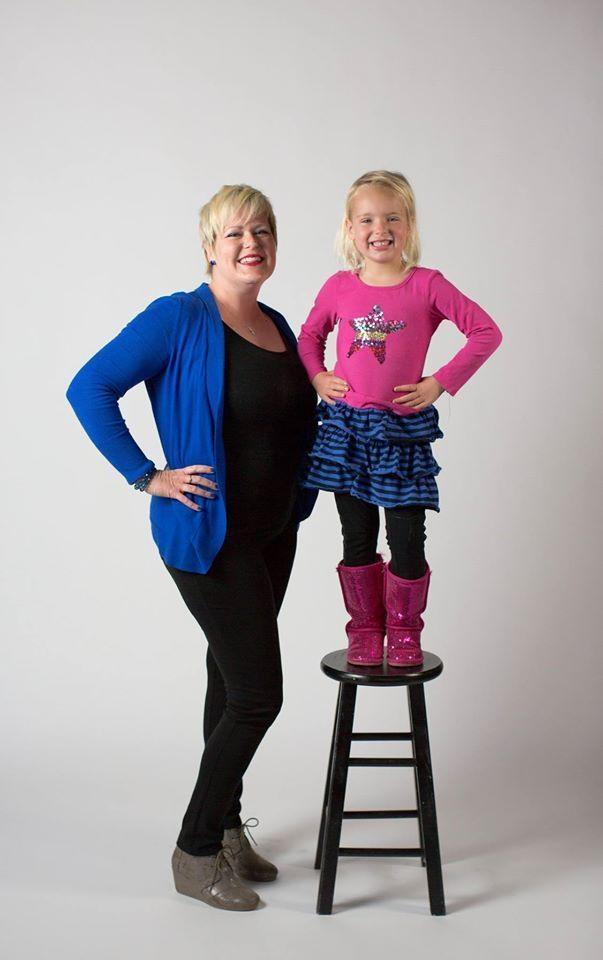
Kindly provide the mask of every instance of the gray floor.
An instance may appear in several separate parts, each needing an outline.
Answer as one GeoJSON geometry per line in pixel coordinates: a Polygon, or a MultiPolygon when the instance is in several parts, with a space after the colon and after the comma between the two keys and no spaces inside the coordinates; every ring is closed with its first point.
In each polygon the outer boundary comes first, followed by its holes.
{"type": "MultiPolygon", "coordinates": [[[[2,821],[13,825],[4,842],[2,896],[2,956],[15,960],[52,956],[66,960],[106,958],[164,958],[233,957],[362,957],[387,947],[411,949],[416,957],[474,958],[545,957],[549,960],[600,957],[601,866],[593,845],[593,821],[574,803],[573,816],[563,817],[564,803],[542,816],[534,805],[529,815],[499,797],[494,818],[482,807],[478,788],[473,803],[442,793],[439,808],[448,916],[429,916],[424,870],[414,861],[342,860],[338,871],[334,914],[328,918],[315,915],[317,875],[312,868],[316,823],[293,804],[285,811],[275,794],[264,808],[265,818],[256,833],[262,852],[274,859],[282,870],[277,882],[260,888],[264,906],[254,913],[238,915],[217,911],[173,892],[169,864],[172,842],[165,816],[170,796],[160,786],[145,808],[141,808],[141,793],[118,780],[113,792],[96,793],[93,785],[55,783],[38,809],[30,792],[29,807],[15,803],[2,821]],[[91,832],[86,817],[86,804],[94,812],[91,832]]],[[[402,840],[393,823],[344,824],[348,844],[376,841],[385,844],[402,840]]],[[[256,784],[247,791],[253,803],[256,784]]]]}

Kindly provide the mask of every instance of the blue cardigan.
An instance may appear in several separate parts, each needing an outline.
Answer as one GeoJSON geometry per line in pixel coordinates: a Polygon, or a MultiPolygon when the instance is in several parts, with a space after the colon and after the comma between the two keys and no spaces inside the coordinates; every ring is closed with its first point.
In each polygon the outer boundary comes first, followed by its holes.
{"type": "MultiPolygon", "coordinates": [[[[213,295],[207,283],[189,293],[180,292],[154,301],[81,368],[68,388],[67,397],[87,434],[103,455],[131,484],[154,466],[134,440],[120,412],[118,400],[130,388],[144,379],[166,460],[172,469],[200,463],[212,466],[219,491],[215,499],[192,497],[202,509],[194,511],[174,499],[152,496],[150,514],[153,538],[163,559],[170,565],[189,572],[206,573],[223,543],[226,531],[225,486],[225,458],[222,434],[225,354],[223,324],[213,295]]],[[[295,518],[298,522],[310,515],[318,492],[300,487],[295,518]]],[[[287,342],[296,347],[296,338],[282,315],[261,303],[261,309],[270,316],[287,342]]]]}

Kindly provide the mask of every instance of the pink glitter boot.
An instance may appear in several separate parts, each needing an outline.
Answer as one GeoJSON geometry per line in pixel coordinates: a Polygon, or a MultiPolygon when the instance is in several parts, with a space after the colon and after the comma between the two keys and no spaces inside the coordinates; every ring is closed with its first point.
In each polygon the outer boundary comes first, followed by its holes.
{"type": "Polygon", "coordinates": [[[384,564],[379,555],[376,563],[363,566],[344,566],[341,562],[336,568],[339,576],[345,607],[351,618],[346,627],[348,642],[347,661],[355,665],[379,665],[383,662],[385,623],[385,614],[383,600],[384,564]]]}
{"type": "Polygon", "coordinates": [[[420,644],[420,636],[424,623],[420,614],[425,611],[431,571],[428,565],[423,577],[413,580],[407,580],[393,575],[387,563],[385,570],[385,594],[387,645],[387,662],[389,666],[400,667],[422,665],[423,657],[420,644]]]}

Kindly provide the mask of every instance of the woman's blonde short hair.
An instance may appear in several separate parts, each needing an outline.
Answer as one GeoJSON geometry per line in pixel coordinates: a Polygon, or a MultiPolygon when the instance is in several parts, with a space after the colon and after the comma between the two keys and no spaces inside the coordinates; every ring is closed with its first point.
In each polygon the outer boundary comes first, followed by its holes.
{"type": "Polygon", "coordinates": [[[337,251],[344,263],[354,271],[361,269],[364,262],[349,234],[347,221],[351,220],[352,204],[359,187],[369,185],[391,190],[401,200],[406,215],[409,232],[402,258],[404,264],[408,267],[416,266],[420,258],[420,243],[416,220],[416,206],[414,194],[410,183],[401,173],[384,170],[366,172],[354,182],[348,191],[346,198],[344,216],[336,240],[337,251]]]}
{"type": "Polygon", "coordinates": [[[228,220],[239,212],[243,212],[246,220],[265,216],[275,241],[277,243],[277,231],[275,215],[270,200],[260,191],[246,184],[225,185],[199,210],[199,231],[205,255],[207,272],[211,274],[212,268],[206,253],[206,247],[213,247],[217,236],[223,229],[228,220]]]}

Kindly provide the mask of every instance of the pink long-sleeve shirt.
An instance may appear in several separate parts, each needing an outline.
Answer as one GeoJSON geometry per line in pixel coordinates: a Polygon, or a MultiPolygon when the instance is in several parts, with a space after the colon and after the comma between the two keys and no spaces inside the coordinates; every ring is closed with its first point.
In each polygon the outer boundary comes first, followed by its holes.
{"type": "Polygon", "coordinates": [[[387,409],[404,416],[417,412],[411,408],[392,401],[401,394],[393,392],[395,386],[419,382],[423,374],[424,363],[431,338],[443,319],[451,319],[468,340],[451,360],[432,375],[449,394],[454,395],[498,347],[502,339],[501,332],[490,316],[476,303],[464,295],[437,270],[416,266],[401,283],[391,286],[374,286],[366,284],[352,271],[339,271],[328,279],[320,291],[299,336],[299,354],[310,379],[325,370],[324,357],[326,339],[337,324],[336,361],[334,373],[350,385],[344,400],[351,406],[387,409]]]}

